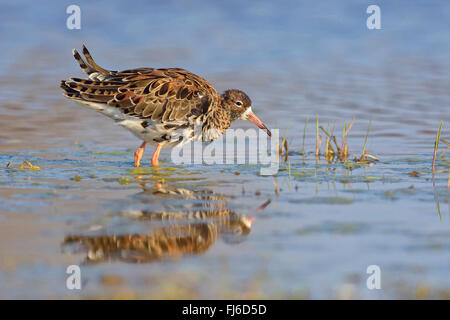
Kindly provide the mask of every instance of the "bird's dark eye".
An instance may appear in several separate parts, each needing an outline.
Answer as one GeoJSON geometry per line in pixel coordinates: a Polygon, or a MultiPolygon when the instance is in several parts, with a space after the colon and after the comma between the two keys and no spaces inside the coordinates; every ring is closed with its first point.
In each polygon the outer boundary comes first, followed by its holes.
{"type": "Polygon", "coordinates": [[[241,106],[244,104],[240,101],[237,101],[236,103],[235,101],[236,106],[242,107],[241,106]]]}

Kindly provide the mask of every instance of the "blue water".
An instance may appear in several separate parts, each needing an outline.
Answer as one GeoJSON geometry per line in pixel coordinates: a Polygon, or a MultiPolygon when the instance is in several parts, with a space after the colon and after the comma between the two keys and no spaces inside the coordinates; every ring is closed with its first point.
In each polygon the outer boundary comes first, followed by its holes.
{"type": "MultiPolygon", "coordinates": [[[[449,164],[448,154],[438,159],[434,186],[430,169],[437,128],[443,119],[442,137],[449,142],[450,66],[450,4],[445,1],[376,1],[381,9],[381,30],[368,30],[366,25],[368,1],[285,1],[281,2],[145,1],[122,2],[102,1],[77,1],[81,9],[81,30],[66,29],[66,8],[72,1],[2,1],[0,11],[0,298],[81,298],[97,297],[168,298],[348,298],[420,298],[449,297],[450,195],[447,187],[449,164]],[[286,135],[291,155],[276,178],[258,176],[258,167],[231,165],[210,166],[202,165],[173,166],[168,150],[162,153],[162,171],[137,173],[132,170],[132,153],[140,141],[105,118],[62,98],[58,81],[82,74],[70,52],[85,43],[100,66],[114,70],[136,67],[182,67],[205,77],[220,91],[230,88],[241,88],[252,97],[254,110],[269,127],[286,135]],[[343,123],[356,119],[348,139],[351,159],[361,155],[367,127],[372,122],[366,150],[381,161],[350,170],[342,164],[315,163],[315,116],[325,128],[334,124],[339,142],[343,123]],[[188,235],[208,246],[202,251],[174,250],[165,255],[138,249],[114,249],[113,238],[139,235],[132,241],[165,241],[174,235],[187,240],[188,235]],[[65,268],[70,264],[81,264],[84,282],[82,291],[68,291],[65,286],[65,268]],[[226,223],[216,217],[192,220],[176,215],[210,210],[233,211],[226,223]],[[368,290],[366,267],[376,263],[382,270],[382,290],[368,290]],[[249,217],[256,217],[250,232],[240,235],[232,226],[249,217]],[[24,159],[40,167],[40,171],[19,170],[24,159]],[[110,285],[104,278],[111,275],[120,279],[119,285],[110,285]],[[171,219],[149,219],[165,212],[171,219]],[[95,247],[94,238],[111,244],[95,247]],[[270,204],[260,211],[256,209],[270,199],[270,204]],[[199,231],[205,224],[209,228],[207,234],[199,231]],[[303,130],[308,118],[304,147],[303,130]],[[408,175],[417,170],[418,177],[408,175]]],[[[233,127],[251,128],[250,124],[236,122],[233,127]]],[[[143,165],[148,166],[149,150],[143,165]]],[[[446,150],[442,142],[438,152],[446,150]]]]}

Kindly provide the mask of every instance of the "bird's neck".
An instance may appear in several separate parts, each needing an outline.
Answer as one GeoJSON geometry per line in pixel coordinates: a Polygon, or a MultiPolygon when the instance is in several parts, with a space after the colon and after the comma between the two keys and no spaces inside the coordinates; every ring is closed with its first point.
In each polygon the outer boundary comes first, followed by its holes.
{"type": "Polygon", "coordinates": [[[208,138],[207,140],[211,139],[211,141],[216,139],[216,138],[224,133],[231,125],[232,121],[230,112],[220,104],[218,104],[217,107],[211,109],[206,115],[205,120],[203,126],[203,132],[208,138]]]}

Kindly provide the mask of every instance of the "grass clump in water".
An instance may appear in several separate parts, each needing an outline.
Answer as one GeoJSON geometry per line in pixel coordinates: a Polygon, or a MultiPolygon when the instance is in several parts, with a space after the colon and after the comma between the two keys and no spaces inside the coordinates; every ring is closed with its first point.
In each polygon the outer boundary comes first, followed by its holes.
{"type": "MultiPolygon", "coordinates": [[[[20,170],[32,170],[39,171],[40,169],[40,167],[36,165],[32,165],[29,161],[25,160],[24,160],[20,167],[20,170]]],[[[10,164],[11,163],[8,163],[8,168],[10,164]]]]}

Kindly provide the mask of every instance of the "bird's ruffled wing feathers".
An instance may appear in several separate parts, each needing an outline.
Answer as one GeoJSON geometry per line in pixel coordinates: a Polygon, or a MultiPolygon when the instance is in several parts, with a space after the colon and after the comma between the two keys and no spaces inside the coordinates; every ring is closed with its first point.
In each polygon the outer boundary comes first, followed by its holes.
{"type": "Polygon", "coordinates": [[[182,119],[186,117],[197,116],[206,113],[218,104],[219,98],[214,88],[204,79],[183,69],[177,68],[160,69],[148,68],[141,68],[118,71],[107,70],[97,65],[84,45],[83,52],[86,62],[75,49],[73,53],[75,58],[83,70],[89,75],[89,79],[72,78],[67,81],[62,81],[61,86],[65,91],[65,96],[83,102],[104,103],[120,109],[122,113],[144,119],[167,121],[182,119]]]}

